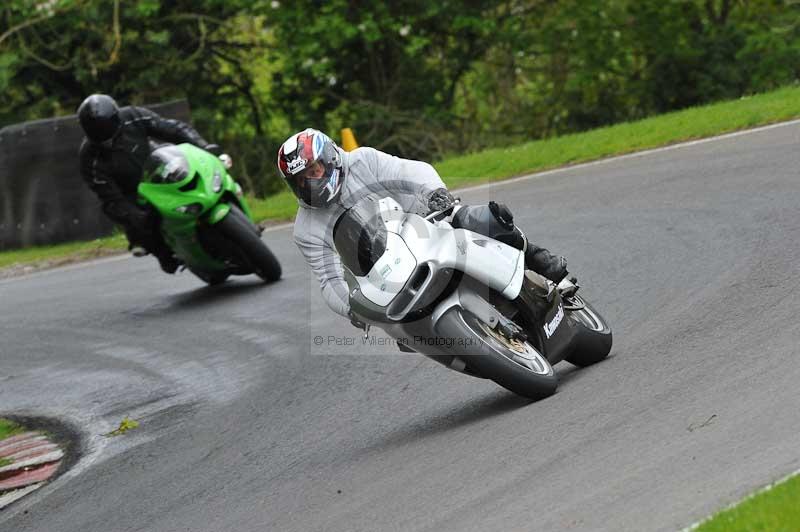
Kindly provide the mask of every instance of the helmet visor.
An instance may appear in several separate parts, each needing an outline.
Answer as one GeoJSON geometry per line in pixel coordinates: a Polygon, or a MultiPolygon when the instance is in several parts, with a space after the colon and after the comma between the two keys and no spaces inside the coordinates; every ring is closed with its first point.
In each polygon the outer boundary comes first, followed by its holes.
{"type": "Polygon", "coordinates": [[[82,125],[86,135],[93,143],[101,143],[113,139],[118,132],[120,123],[118,115],[110,117],[101,117],[83,121],[82,125]]]}
{"type": "Polygon", "coordinates": [[[307,204],[316,207],[323,207],[336,198],[341,188],[340,170],[332,165],[325,165],[320,159],[307,165],[307,167],[290,178],[294,180],[296,190],[299,197],[307,204]]]}
{"type": "Polygon", "coordinates": [[[302,187],[305,181],[310,180],[321,179],[325,177],[325,168],[323,164],[319,159],[313,162],[308,164],[305,169],[301,170],[298,174],[295,175],[295,179],[298,181],[298,185],[302,187]]]}

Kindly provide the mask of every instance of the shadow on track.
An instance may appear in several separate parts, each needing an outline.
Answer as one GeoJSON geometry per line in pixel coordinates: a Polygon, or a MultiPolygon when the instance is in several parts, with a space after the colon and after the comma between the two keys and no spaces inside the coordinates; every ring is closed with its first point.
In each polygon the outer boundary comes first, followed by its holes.
{"type": "Polygon", "coordinates": [[[474,399],[466,403],[449,404],[446,408],[423,419],[395,429],[358,449],[357,454],[362,454],[394,447],[399,447],[472,425],[491,418],[507,414],[536,403],[547,400],[534,401],[514,394],[505,390],[499,389],[495,392],[474,399]]]}
{"type": "Polygon", "coordinates": [[[575,379],[590,378],[593,368],[601,367],[609,362],[614,360],[617,354],[614,350],[606,359],[586,367],[581,367],[575,366],[567,362],[561,362],[554,368],[558,376],[559,382],[559,390],[563,389],[564,385],[575,379]]]}
{"type": "MultiPolygon", "coordinates": [[[[399,447],[447,432],[454,431],[488,419],[508,414],[520,409],[538,404],[545,404],[549,398],[533,400],[519,396],[499,387],[497,390],[487,395],[476,398],[467,403],[449,404],[439,412],[418,421],[399,427],[358,449],[357,454],[368,453],[393,447],[399,447]]],[[[586,368],[581,368],[568,364],[563,364],[556,369],[559,379],[559,384],[563,385],[586,372],[586,368]]]]}
{"type": "Polygon", "coordinates": [[[241,296],[252,293],[256,290],[268,287],[273,283],[266,283],[262,280],[255,277],[251,279],[243,279],[229,280],[224,283],[214,286],[202,286],[190,291],[170,296],[168,306],[170,308],[177,308],[196,307],[211,304],[216,304],[222,301],[229,301],[241,296]]]}
{"type": "Polygon", "coordinates": [[[144,318],[160,318],[176,311],[186,311],[197,310],[224,302],[229,303],[238,299],[257,294],[259,290],[271,286],[258,278],[254,277],[250,279],[236,280],[230,280],[222,284],[214,286],[202,285],[192,290],[166,296],[154,304],[141,308],[134,308],[126,310],[122,314],[144,318]]]}
{"type": "Polygon", "coordinates": [[[565,362],[562,362],[554,369],[557,374],[559,383],[559,389],[565,384],[577,376],[583,368],[581,368],[565,362]]]}

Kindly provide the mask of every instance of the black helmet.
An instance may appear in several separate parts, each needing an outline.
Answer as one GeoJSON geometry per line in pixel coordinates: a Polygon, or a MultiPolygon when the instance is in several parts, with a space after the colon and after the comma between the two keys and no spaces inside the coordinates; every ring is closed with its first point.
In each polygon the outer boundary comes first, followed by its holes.
{"type": "Polygon", "coordinates": [[[114,99],[107,95],[101,94],[93,94],[85,99],[79,107],[77,113],[82,127],[88,139],[98,144],[113,138],[116,134],[120,125],[119,109],[114,99]]]}

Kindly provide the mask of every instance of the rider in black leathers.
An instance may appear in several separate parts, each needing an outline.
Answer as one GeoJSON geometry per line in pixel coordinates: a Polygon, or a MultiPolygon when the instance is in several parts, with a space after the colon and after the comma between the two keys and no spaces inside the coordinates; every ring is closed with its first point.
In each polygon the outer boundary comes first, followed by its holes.
{"type": "Polygon", "coordinates": [[[190,143],[218,155],[219,147],[206,141],[190,126],[177,120],[167,119],[148,109],[132,106],[119,108],[114,100],[108,95],[94,94],[85,99],[78,109],[79,120],[86,136],[80,148],[80,170],[84,179],[101,200],[104,214],[123,227],[132,249],[142,247],[157,258],[163,270],[168,273],[174,273],[180,265],[158,231],[158,217],[156,213],[137,205],[137,188],[142,176],[143,166],[150,153],[162,142],[177,143],[190,143]]]}

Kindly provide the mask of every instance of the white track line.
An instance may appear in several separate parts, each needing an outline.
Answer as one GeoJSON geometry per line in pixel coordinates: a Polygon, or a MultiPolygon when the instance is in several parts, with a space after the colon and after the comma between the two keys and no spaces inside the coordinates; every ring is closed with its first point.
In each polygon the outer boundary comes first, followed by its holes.
{"type": "MultiPolygon", "coordinates": [[[[646,156],[659,153],[742,136],[788,126],[800,125],[800,118],[790,121],[777,123],[696,140],[688,141],[617,156],[613,156],[589,162],[566,166],[516,177],[463,188],[453,189],[459,192],[469,192],[513,184],[564,172],[582,169],[628,159],[646,156]]],[[[24,280],[41,275],[64,272],[89,266],[134,258],[127,253],[122,255],[48,269],[12,277],[0,280],[0,284],[24,280]]],[[[265,228],[264,232],[272,232],[281,231],[293,227],[293,223],[289,222],[265,228]]]]}
{"type": "Polygon", "coordinates": [[[0,497],[0,510],[31,492],[43,486],[45,482],[40,482],[28,486],[10,491],[0,497]]]}

